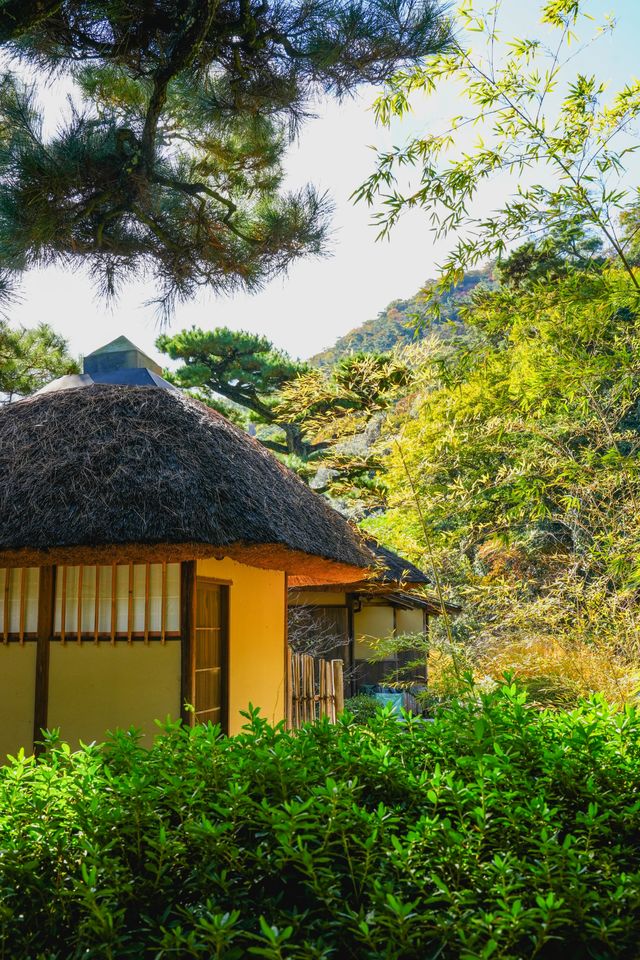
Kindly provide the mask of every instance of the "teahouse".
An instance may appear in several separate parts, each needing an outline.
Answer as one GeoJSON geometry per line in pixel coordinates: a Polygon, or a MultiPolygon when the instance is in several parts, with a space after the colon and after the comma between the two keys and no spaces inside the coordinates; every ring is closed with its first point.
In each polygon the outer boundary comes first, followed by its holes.
{"type": "MultiPolygon", "coordinates": [[[[427,685],[428,665],[424,645],[395,651],[389,646],[383,658],[375,654],[380,642],[399,637],[414,637],[422,641],[428,637],[430,617],[443,614],[442,603],[428,589],[431,584],[429,577],[412,563],[371,539],[365,542],[375,558],[370,571],[358,581],[345,583],[309,581],[305,583],[300,577],[290,589],[290,606],[303,608],[317,620],[319,634],[332,633],[337,639],[336,647],[324,655],[338,657],[345,661],[347,681],[346,696],[384,685],[385,678],[401,673],[404,680],[413,681],[418,685],[427,685]]],[[[460,607],[445,601],[444,608],[447,614],[457,613],[460,607]]]]}
{"type": "Polygon", "coordinates": [[[63,737],[73,743],[103,738],[107,728],[136,726],[151,735],[157,717],[218,721],[232,733],[244,723],[240,713],[251,701],[271,720],[281,720],[285,711],[287,580],[306,584],[361,581],[372,556],[349,524],[254,440],[211,409],[183,395],[161,378],[158,367],[123,337],[85,359],[84,374],[61,378],[38,394],[0,409],[0,757],[39,740],[41,728],[60,728],[63,737]]]}

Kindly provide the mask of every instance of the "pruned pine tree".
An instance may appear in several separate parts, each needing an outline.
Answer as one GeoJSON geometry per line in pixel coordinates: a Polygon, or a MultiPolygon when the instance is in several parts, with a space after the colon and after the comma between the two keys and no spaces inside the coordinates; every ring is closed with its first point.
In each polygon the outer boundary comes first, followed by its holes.
{"type": "Polygon", "coordinates": [[[53,330],[48,324],[42,323],[31,329],[20,327],[12,327],[5,321],[0,320],[0,404],[31,394],[53,379],[65,375],[79,372],[79,365],[69,352],[68,342],[53,330]]]}
{"type": "Polygon", "coordinates": [[[363,82],[380,83],[398,69],[446,46],[450,32],[438,0],[110,0],[7,0],[0,2],[0,37],[5,53],[20,62],[20,71],[6,74],[0,88],[0,266],[11,275],[37,264],[87,262],[103,294],[114,295],[126,277],[143,275],[155,280],[158,302],[166,314],[203,284],[218,291],[256,288],[300,256],[322,253],[329,203],[311,187],[290,194],[282,191],[284,153],[318,93],[343,97],[363,82]],[[37,88],[50,75],[71,77],[76,88],[75,106],[52,134],[45,133],[37,88]]]}
{"type": "MultiPolygon", "coordinates": [[[[161,334],[155,343],[158,349],[181,364],[176,371],[166,373],[178,386],[189,389],[206,402],[235,419],[238,409],[246,410],[252,423],[276,428],[266,436],[262,430],[259,437],[264,445],[280,454],[293,455],[300,463],[294,464],[304,473],[303,463],[313,458],[312,470],[319,465],[314,458],[322,454],[322,463],[340,471],[354,467],[353,456],[335,449],[337,444],[365,430],[372,417],[391,408],[408,387],[411,378],[407,365],[390,354],[356,354],[342,359],[330,373],[295,360],[276,348],[266,337],[222,327],[210,331],[192,328],[173,335],[161,334]]],[[[360,473],[371,469],[368,459],[363,464],[360,456],[357,468],[360,473]]]]}
{"type": "Polygon", "coordinates": [[[276,395],[284,386],[307,370],[306,365],[293,360],[285,353],[276,349],[266,337],[243,331],[233,331],[228,328],[219,328],[209,331],[193,328],[171,336],[164,334],[157,339],[156,347],[172,359],[182,361],[175,373],[167,374],[179,386],[195,392],[206,402],[233,419],[236,408],[243,408],[255,424],[279,425],[285,436],[284,443],[272,438],[262,438],[262,442],[271,449],[282,454],[292,453],[300,456],[303,452],[302,434],[298,423],[280,423],[276,407],[276,395]],[[220,397],[234,406],[221,404],[220,397]]]}

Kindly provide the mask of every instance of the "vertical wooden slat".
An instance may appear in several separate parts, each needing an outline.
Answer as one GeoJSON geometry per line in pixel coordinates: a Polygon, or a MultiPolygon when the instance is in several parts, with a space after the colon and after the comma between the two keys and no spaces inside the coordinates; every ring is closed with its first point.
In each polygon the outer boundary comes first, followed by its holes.
{"type": "Polygon", "coordinates": [[[134,577],[134,568],[131,562],[129,566],[128,595],[127,620],[127,640],[130,645],[132,642],[133,616],[133,599],[134,577]]]}
{"type": "Polygon", "coordinates": [[[314,722],[316,710],[315,703],[315,666],[313,658],[309,654],[306,658],[307,662],[306,668],[307,676],[307,693],[308,715],[309,722],[314,722]]]}
{"type": "Polygon", "coordinates": [[[423,634],[425,641],[425,687],[428,687],[429,681],[429,616],[426,610],[423,610],[423,634]]]}
{"type": "Polygon", "coordinates": [[[162,561],[162,575],[161,598],[161,643],[166,645],[166,619],[168,599],[167,594],[167,561],[162,561]]]}
{"type": "Polygon", "coordinates": [[[286,663],[285,667],[286,673],[285,698],[286,706],[286,713],[285,717],[286,723],[286,728],[289,730],[295,727],[294,718],[292,671],[292,654],[290,649],[287,645],[286,656],[286,663]]]}
{"type": "Polygon", "coordinates": [[[66,645],[66,615],[67,593],[67,567],[65,564],[62,568],[61,606],[61,644],[62,646],[66,645]]]}
{"type": "Polygon", "coordinates": [[[114,562],[111,569],[111,634],[110,641],[112,646],[115,645],[117,621],[117,564],[114,562]]]}
{"type": "Polygon", "coordinates": [[[150,563],[146,563],[145,568],[145,588],[144,611],[144,641],[148,646],[149,640],[149,627],[150,605],[150,585],[151,567],[150,563]]]}
{"type": "Polygon", "coordinates": [[[325,661],[321,660],[319,664],[319,718],[326,716],[326,680],[325,661]]]}
{"type": "Polygon", "coordinates": [[[308,689],[308,678],[307,659],[304,654],[301,660],[301,684],[302,706],[302,722],[306,723],[309,718],[308,689]]]}
{"type": "Polygon", "coordinates": [[[316,676],[315,661],[310,655],[308,658],[307,672],[308,676],[308,699],[310,710],[309,722],[314,722],[316,719],[317,710],[316,703],[316,676]]]}
{"type": "Polygon", "coordinates": [[[24,646],[25,622],[26,598],[26,586],[27,568],[23,566],[20,571],[19,600],[19,643],[24,646]]]}
{"type": "Polygon", "coordinates": [[[99,626],[100,604],[100,565],[95,565],[95,592],[94,615],[94,643],[97,644],[99,636],[99,626]]]}
{"type": "Polygon", "coordinates": [[[4,606],[3,629],[3,642],[7,645],[9,637],[9,604],[10,594],[11,572],[11,568],[5,568],[4,595],[4,606]]]}
{"type": "Polygon", "coordinates": [[[305,724],[309,719],[308,687],[308,672],[306,656],[303,655],[301,662],[301,675],[302,703],[303,713],[302,720],[305,724]]]}
{"type": "Polygon", "coordinates": [[[220,642],[222,646],[221,667],[222,671],[221,694],[221,709],[220,720],[222,732],[226,734],[229,732],[229,707],[230,695],[229,691],[230,679],[230,595],[230,586],[222,586],[220,600],[221,604],[220,633],[220,642]]]}
{"type": "Polygon", "coordinates": [[[285,725],[287,729],[291,729],[292,720],[291,715],[292,711],[291,696],[290,667],[290,653],[288,631],[288,617],[289,613],[288,606],[289,602],[288,575],[285,571],[283,579],[284,599],[284,661],[283,665],[284,673],[284,711],[285,725]]]}
{"type": "Polygon", "coordinates": [[[194,636],[196,565],[196,561],[183,561],[181,565],[180,586],[180,622],[181,644],[181,719],[184,724],[190,726],[193,721],[193,715],[191,711],[186,709],[188,705],[194,706],[194,636]]]}
{"type": "Polygon", "coordinates": [[[78,567],[78,586],[77,609],[77,622],[76,626],[77,630],[77,643],[82,644],[82,615],[83,605],[82,601],[84,569],[83,565],[81,563],[78,567]]]}
{"type": "Polygon", "coordinates": [[[55,598],[56,567],[40,567],[36,660],[35,688],[34,723],[33,739],[34,743],[34,750],[37,754],[40,749],[38,744],[41,739],[41,731],[47,728],[48,720],[49,669],[50,645],[53,638],[54,624],[55,598]]]}
{"type": "Polygon", "coordinates": [[[335,723],[338,717],[344,710],[344,665],[341,659],[331,660],[315,660],[312,656],[288,651],[287,675],[290,685],[289,713],[291,729],[298,729],[302,724],[315,722],[322,717],[327,717],[331,723],[335,723]]]}
{"type": "Polygon", "coordinates": [[[333,676],[336,717],[344,712],[344,684],[343,661],[339,659],[331,661],[333,676]]]}
{"type": "Polygon", "coordinates": [[[354,668],[355,662],[355,618],[354,603],[357,595],[351,593],[346,595],[347,611],[348,655],[346,665],[349,669],[349,692],[351,696],[355,695],[357,691],[357,676],[354,668]]]}

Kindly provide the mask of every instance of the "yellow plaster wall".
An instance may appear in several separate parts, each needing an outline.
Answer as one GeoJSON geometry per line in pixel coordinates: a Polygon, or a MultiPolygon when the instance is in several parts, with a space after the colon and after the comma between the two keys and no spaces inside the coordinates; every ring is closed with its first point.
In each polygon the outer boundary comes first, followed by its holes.
{"type": "Polygon", "coordinates": [[[229,734],[237,734],[246,720],[239,715],[250,703],[260,707],[264,717],[273,722],[283,719],[285,710],[285,630],[286,608],[285,576],[283,572],[254,568],[226,558],[222,560],[205,559],[197,561],[197,575],[230,581],[229,640],[229,734]]]}
{"type": "Polygon", "coordinates": [[[292,590],[289,595],[289,604],[294,605],[342,606],[346,605],[346,595],[344,592],[314,591],[294,591],[292,590]]]}
{"type": "Polygon", "coordinates": [[[23,746],[27,754],[32,753],[35,688],[36,642],[27,642],[22,646],[16,642],[0,645],[0,764],[4,763],[7,754],[14,754],[23,746]]]}
{"type": "Polygon", "coordinates": [[[178,718],[180,710],[180,641],[168,640],[165,645],[156,640],[149,643],[119,641],[113,646],[107,642],[78,644],[70,642],[63,646],[59,641],[52,641],[50,650],[48,727],[61,727],[61,736],[74,747],[80,742],[102,741],[106,731],[118,727],[125,729],[132,725],[143,730],[145,742],[149,742],[157,729],[153,719],[178,718]]]}
{"type": "Polygon", "coordinates": [[[389,606],[367,605],[363,603],[361,611],[354,613],[354,653],[355,659],[368,659],[371,655],[371,646],[369,638],[381,639],[389,637],[393,634],[393,608],[389,606]]]}
{"type": "Polygon", "coordinates": [[[423,613],[422,609],[406,610],[397,609],[397,635],[423,634],[423,613]]]}

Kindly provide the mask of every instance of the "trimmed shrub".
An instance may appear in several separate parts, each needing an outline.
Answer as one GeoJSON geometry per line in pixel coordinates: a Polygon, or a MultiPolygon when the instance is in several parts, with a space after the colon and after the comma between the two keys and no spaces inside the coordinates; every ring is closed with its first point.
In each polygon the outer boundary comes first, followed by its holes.
{"type": "Polygon", "coordinates": [[[293,735],[253,715],[245,734],[222,738],[214,728],[166,726],[148,751],[128,732],[74,754],[54,741],[42,759],[20,758],[0,771],[0,957],[10,960],[221,958],[401,960],[508,958],[558,958],[576,960],[637,959],[640,934],[640,715],[634,708],[614,708],[597,699],[570,712],[534,711],[515,685],[440,712],[432,723],[409,717],[402,724],[381,711],[365,726],[345,716],[334,728],[324,722],[293,735]]]}
{"type": "Polygon", "coordinates": [[[345,709],[356,722],[365,723],[374,718],[381,708],[380,702],[374,697],[363,693],[359,693],[345,701],[345,709]]]}

